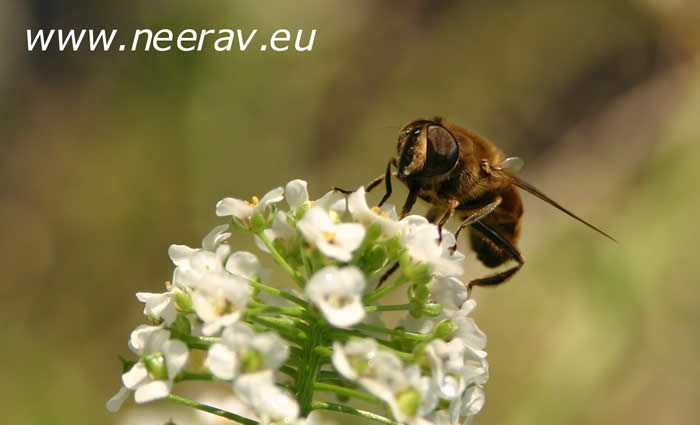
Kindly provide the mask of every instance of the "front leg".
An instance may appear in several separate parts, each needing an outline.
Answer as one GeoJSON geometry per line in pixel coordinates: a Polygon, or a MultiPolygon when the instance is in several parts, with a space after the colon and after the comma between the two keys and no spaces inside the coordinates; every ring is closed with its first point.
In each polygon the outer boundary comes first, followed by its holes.
{"type": "MultiPolygon", "coordinates": [[[[392,193],[391,179],[392,171],[392,166],[397,167],[396,159],[394,157],[388,161],[386,169],[384,178],[385,186],[386,191],[385,194],[380,201],[378,205],[380,207],[386,202],[392,193]]],[[[371,186],[369,190],[375,186],[371,186]]],[[[379,181],[374,185],[379,184],[379,181]]]]}
{"type": "Polygon", "coordinates": [[[400,220],[404,218],[409,214],[411,209],[416,202],[419,190],[417,187],[409,187],[409,193],[407,198],[402,208],[399,218],[400,220]]]}
{"type": "MultiPolygon", "coordinates": [[[[383,197],[379,205],[380,207],[392,193],[391,181],[390,180],[392,173],[391,168],[392,166],[396,167],[396,159],[392,158],[387,165],[386,171],[384,174],[380,175],[365,185],[365,190],[368,194],[372,190],[383,181],[385,181],[386,189],[386,193],[383,197]]],[[[348,190],[333,186],[331,190],[342,193],[348,195],[352,193],[352,190],[348,190]]]]}
{"type": "Polygon", "coordinates": [[[438,223],[438,239],[437,241],[439,245],[442,241],[442,229],[445,224],[452,215],[457,207],[459,206],[460,202],[454,199],[450,199],[448,202],[448,207],[443,213],[438,223]]]}

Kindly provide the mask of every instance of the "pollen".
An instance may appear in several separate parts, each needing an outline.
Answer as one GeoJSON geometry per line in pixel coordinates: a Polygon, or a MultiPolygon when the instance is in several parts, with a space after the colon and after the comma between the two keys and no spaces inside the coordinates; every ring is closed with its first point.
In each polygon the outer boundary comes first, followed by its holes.
{"type": "Polygon", "coordinates": [[[254,207],[259,203],[259,199],[257,196],[253,196],[250,201],[244,201],[245,204],[249,206],[254,207]]]}
{"type": "Polygon", "coordinates": [[[383,211],[377,206],[373,206],[371,209],[371,211],[382,217],[387,218],[389,218],[389,214],[385,211],[383,211]]]}
{"type": "Polygon", "coordinates": [[[323,231],[322,233],[325,240],[330,243],[334,243],[336,235],[336,233],[335,232],[327,231],[323,231]]]}

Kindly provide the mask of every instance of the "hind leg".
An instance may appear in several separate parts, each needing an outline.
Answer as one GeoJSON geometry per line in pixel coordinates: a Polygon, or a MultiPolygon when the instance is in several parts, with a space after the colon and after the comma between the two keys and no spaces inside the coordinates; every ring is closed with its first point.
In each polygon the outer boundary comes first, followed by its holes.
{"type": "Polygon", "coordinates": [[[477,221],[471,224],[472,228],[476,230],[487,240],[499,248],[507,252],[518,264],[504,271],[470,281],[467,285],[468,294],[470,295],[473,286],[495,286],[505,282],[513,276],[524,265],[525,261],[518,249],[497,232],[487,225],[480,221],[477,221]]]}

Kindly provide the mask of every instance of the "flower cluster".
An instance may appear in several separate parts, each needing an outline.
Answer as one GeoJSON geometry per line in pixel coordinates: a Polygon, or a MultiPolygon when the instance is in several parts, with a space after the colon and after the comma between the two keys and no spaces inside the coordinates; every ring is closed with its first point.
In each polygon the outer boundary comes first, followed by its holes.
{"type": "Polygon", "coordinates": [[[305,181],[295,180],[249,201],[226,197],[216,204],[216,215],[230,218],[230,224],[217,226],[203,238],[200,249],[174,244],[167,251],[176,269],[164,293],[136,293],[151,323],[137,327],[130,336],[129,347],[138,357],[135,361],[123,360],[122,388],[106,405],[115,412],[133,391],[136,404],[165,399],[213,413],[240,423],[308,423],[311,411],[328,410],[349,413],[385,423],[428,424],[455,424],[470,421],[484,406],[483,387],[489,377],[484,335],[469,316],[476,306],[459,277],[463,271],[464,255],[451,249],[455,244],[454,235],[444,230],[440,241],[436,226],[418,215],[398,220],[394,207],[369,208],[363,187],[347,196],[332,191],[316,201],[310,200],[305,181]],[[192,380],[229,381],[234,397],[245,407],[246,417],[182,398],[172,393],[175,383],[192,380]],[[281,285],[268,282],[268,274],[255,254],[231,249],[232,236],[253,237],[259,249],[280,267],[290,283],[281,285]],[[404,313],[396,328],[383,324],[382,312],[404,313]],[[374,412],[353,407],[353,400],[362,400],[375,406],[374,412]],[[329,401],[328,393],[335,395],[337,403],[329,401]]]}

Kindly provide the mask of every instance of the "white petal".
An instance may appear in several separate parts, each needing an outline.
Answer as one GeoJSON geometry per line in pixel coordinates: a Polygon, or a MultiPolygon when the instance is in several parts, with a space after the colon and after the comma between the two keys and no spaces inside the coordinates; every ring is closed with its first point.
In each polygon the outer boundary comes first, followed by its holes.
{"type": "Polygon", "coordinates": [[[234,383],[234,392],[243,400],[254,407],[261,416],[269,416],[276,419],[293,419],[299,416],[299,407],[295,400],[284,391],[280,389],[275,385],[272,371],[268,371],[242,375],[234,383]]]}
{"type": "Polygon", "coordinates": [[[350,194],[347,199],[348,205],[348,209],[351,215],[356,218],[371,211],[366,201],[366,198],[364,186],[360,186],[358,189],[350,194]]]}
{"type": "Polygon", "coordinates": [[[247,204],[243,201],[239,199],[227,197],[219,201],[216,206],[216,216],[233,216],[244,222],[253,214],[253,207],[247,204]]]}
{"type": "Polygon", "coordinates": [[[242,251],[237,251],[230,255],[226,263],[225,268],[229,273],[249,279],[256,275],[258,275],[260,271],[260,264],[256,256],[250,252],[242,251]]]}
{"type": "Polygon", "coordinates": [[[356,372],[351,365],[342,345],[342,344],[336,341],[333,345],[332,363],[335,369],[344,377],[351,380],[355,380],[359,377],[356,372]]]}
{"type": "Polygon", "coordinates": [[[223,329],[229,326],[239,320],[242,312],[236,312],[223,315],[219,317],[214,320],[209,321],[204,324],[202,328],[202,333],[207,336],[213,336],[219,333],[223,329]]]}
{"type": "Polygon", "coordinates": [[[250,344],[264,357],[264,367],[272,369],[276,369],[280,367],[288,357],[289,352],[289,348],[284,340],[280,336],[273,332],[257,333],[250,344]]]}
{"type": "Polygon", "coordinates": [[[327,266],[313,275],[306,286],[305,291],[310,300],[319,308],[328,322],[335,327],[349,327],[362,321],[365,316],[365,312],[361,298],[366,282],[364,276],[360,270],[353,266],[340,269],[334,266],[327,266]]]}
{"type": "Polygon", "coordinates": [[[361,224],[355,223],[345,223],[334,226],[335,237],[338,244],[346,250],[352,252],[358,248],[364,239],[365,233],[365,228],[361,224]]]}
{"type": "Polygon", "coordinates": [[[485,396],[483,390],[477,386],[473,386],[467,390],[463,398],[461,414],[465,416],[473,416],[481,411],[485,403],[485,396]]]}
{"type": "Polygon", "coordinates": [[[134,352],[142,354],[146,351],[148,343],[155,333],[162,330],[162,325],[156,326],[142,325],[138,325],[130,335],[128,346],[134,352]]]}
{"type": "Polygon", "coordinates": [[[116,394],[111,398],[107,401],[106,406],[107,410],[114,413],[118,411],[123,403],[129,396],[129,392],[126,387],[122,386],[117,394],[116,394]]]}
{"type": "Polygon", "coordinates": [[[135,403],[144,403],[165,398],[170,394],[171,388],[171,384],[167,381],[158,380],[150,382],[141,386],[135,391],[134,397],[135,403]]]}
{"type": "Polygon", "coordinates": [[[436,276],[431,283],[430,288],[434,301],[443,306],[443,311],[451,311],[455,312],[459,310],[463,303],[467,302],[468,293],[465,284],[455,277],[450,277],[436,276]]]}
{"type": "Polygon", "coordinates": [[[215,226],[203,239],[202,242],[202,248],[210,251],[214,251],[217,246],[231,236],[231,233],[225,232],[228,227],[229,226],[226,224],[215,226]]]}
{"type": "Polygon", "coordinates": [[[139,362],[132,366],[130,370],[122,374],[122,382],[126,388],[133,390],[137,388],[141,384],[148,378],[148,372],[143,362],[139,362]]]}
{"type": "Polygon", "coordinates": [[[296,179],[298,180],[293,180],[286,185],[285,192],[285,197],[291,209],[295,210],[309,200],[309,196],[307,188],[307,181],[296,179]]]}
{"type": "Polygon", "coordinates": [[[357,371],[351,366],[350,358],[360,358],[369,363],[370,359],[376,357],[378,351],[376,341],[369,338],[363,339],[354,339],[349,341],[344,345],[338,342],[334,342],[333,347],[332,362],[335,369],[344,377],[351,380],[356,380],[358,377],[357,371]]]}
{"type": "Polygon", "coordinates": [[[211,372],[217,377],[224,380],[231,380],[238,374],[238,357],[228,346],[222,343],[214,343],[209,349],[207,355],[207,364],[211,372]]]}
{"type": "Polygon", "coordinates": [[[271,205],[279,202],[283,200],[284,189],[282,187],[278,187],[271,190],[264,195],[260,200],[258,204],[254,208],[256,213],[261,213],[265,211],[267,207],[271,205]]]}
{"type": "Polygon", "coordinates": [[[344,213],[346,209],[346,200],[345,195],[339,192],[331,191],[328,192],[322,197],[314,202],[314,205],[322,208],[328,211],[333,211],[340,215],[344,213]]]}
{"type": "Polygon", "coordinates": [[[318,240],[316,245],[320,252],[326,256],[333,259],[343,262],[349,262],[352,258],[351,252],[344,248],[335,244],[331,244],[324,240],[318,240]]]}
{"type": "Polygon", "coordinates": [[[166,344],[170,337],[170,331],[165,329],[160,329],[150,335],[152,336],[147,340],[145,349],[143,354],[147,354],[159,352],[163,352],[165,344],[166,344]]]}
{"type": "Polygon", "coordinates": [[[171,325],[175,320],[177,314],[173,298],[173,294],[169,292],[158,294],[152,293],[138,292],[136,295],[138,300],[145,303],[144,314],[152,316],[157,319],[163,318],[167,326],[171,325]]]}
{"type": "Polygon", "coordinates": [[[179,340],[169,340],[164,344],[163,353],[165,358],[169,379],[174,379],[177,374],[182,370],[187,362],[189,354],[189,350],[186,344],[179,340]]]}
{"type": "Polygon", "coordinates": [[[184,245],[171,244],[168,250],[169,257],[176,266],[181,266],[189,262],[189,259],[197,250],[184,245]]]}

